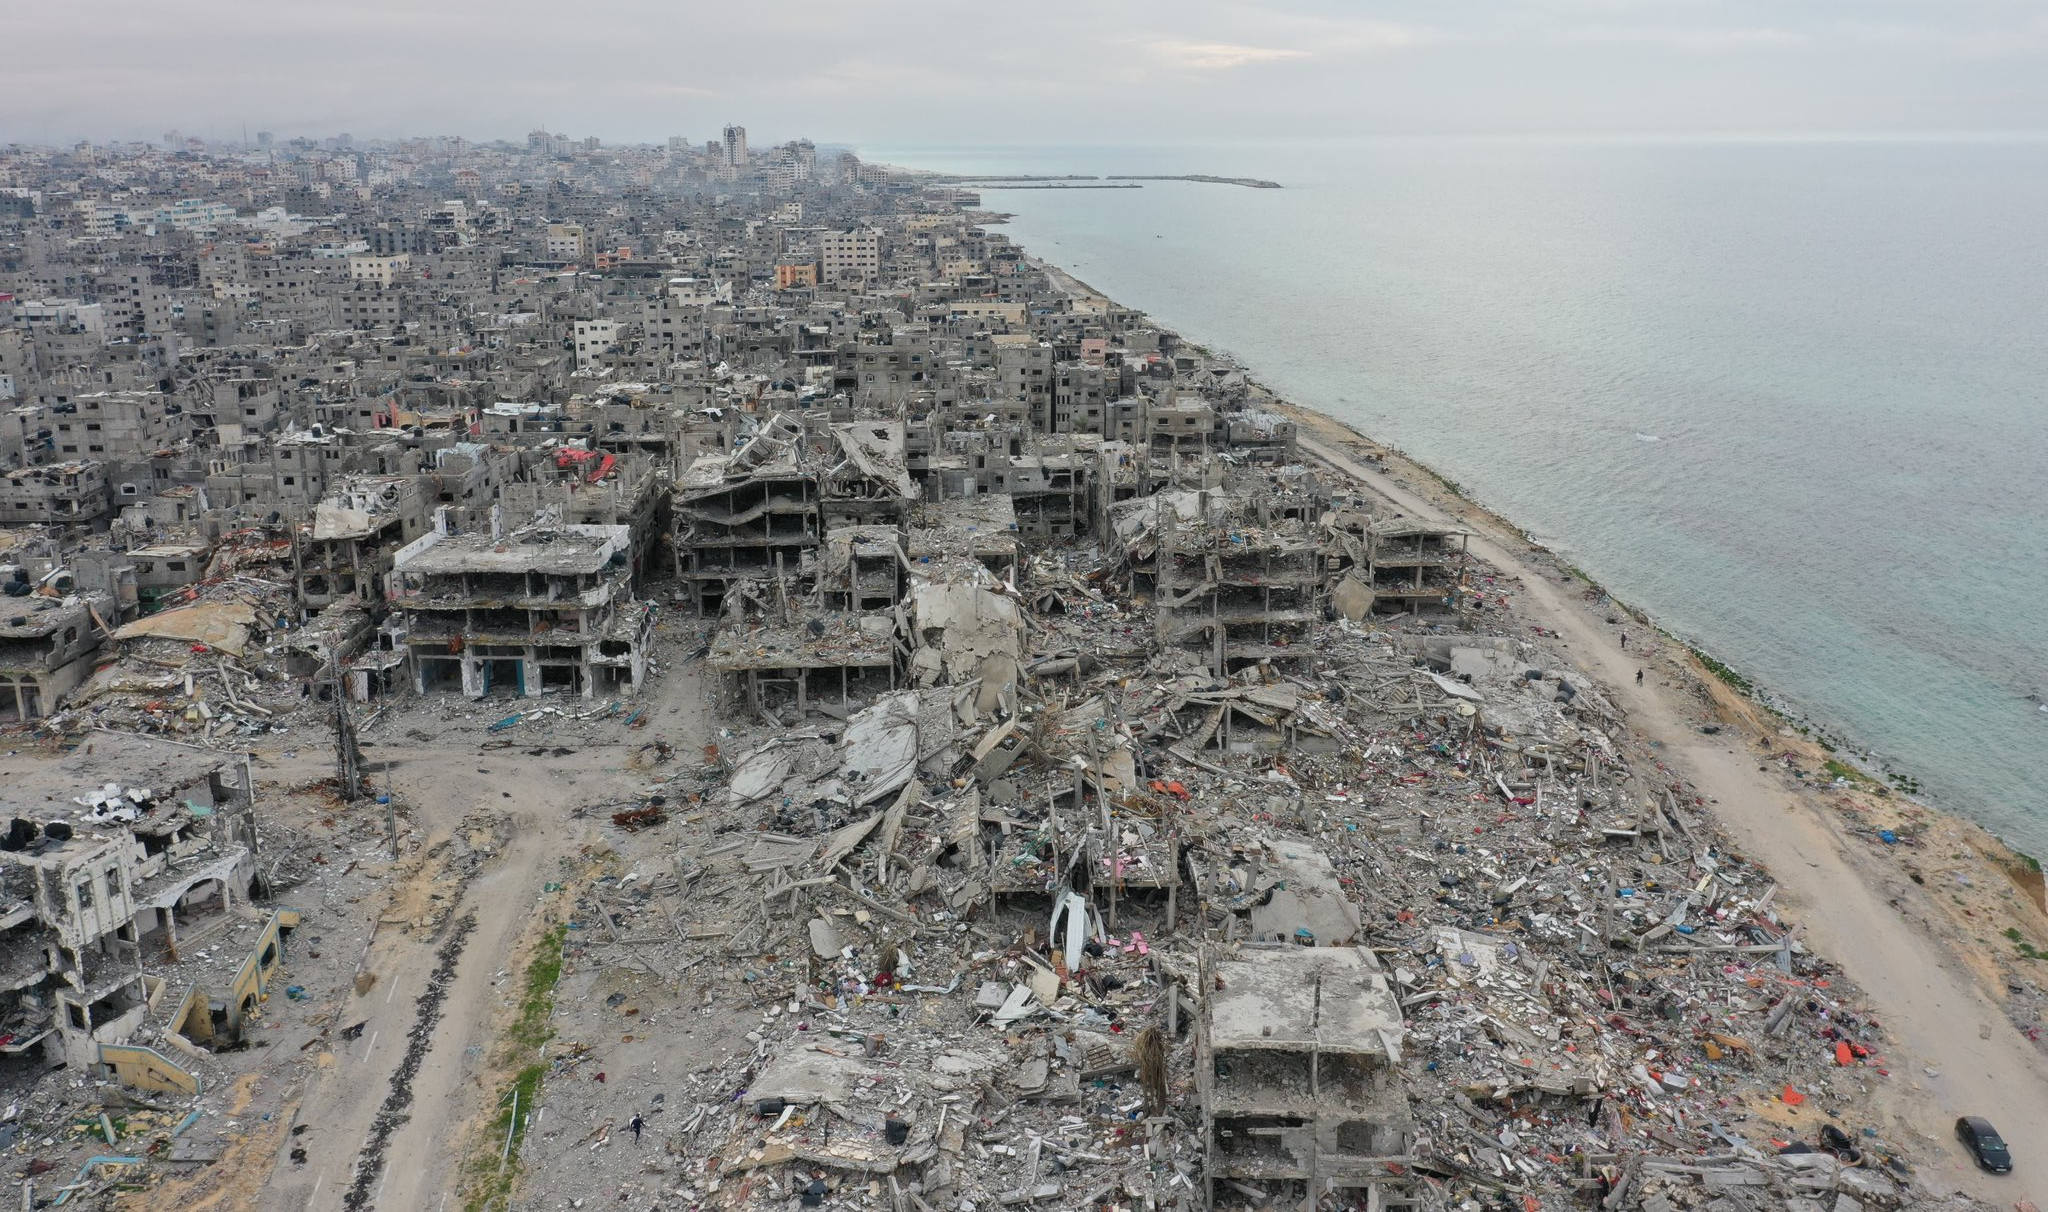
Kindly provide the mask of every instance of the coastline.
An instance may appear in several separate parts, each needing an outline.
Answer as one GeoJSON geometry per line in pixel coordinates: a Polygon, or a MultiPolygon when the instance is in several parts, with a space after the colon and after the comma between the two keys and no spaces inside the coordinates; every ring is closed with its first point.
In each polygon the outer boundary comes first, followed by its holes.
{"type": "MultiPolygon", "coordinates": [[[[1790,720],[1720,662],[1662,630],[1651,617],[1610,597],[1599,584],[1508,520],[1469,499],[1439,473],[1326,414],[1268,393],[1267,406],[1298,423],[1301,453],[1352,476],[1406,513],[1459,524],[1472,532],[1472,553],[1496,572],[1487,589],[1524,618],[1556,633],[1580,667],[1625,709],[1628,727],[1743,852],[1768,866],[1781,884],[1780,909],[1811,947],[1843,967],[1894,1042],[1886,1087],[1870,1108],[1939,1159],[1930,1178],[1992,1202],[2048,1198],[2048,1184],[2028,1169],[1997,1179],[1968,1168],[1947,1142],[1956,1116],[1982,1114],[2001,1126],[2019,1158],[2048,1159],[2048,994],[2048,914],[2039,866],[1972,821],[1905,795],[1838,758],[1810,724],[1790,720]]],[[[1028,249],[1023,254],[1071,294],[1110,297],[1028,249]]]]}

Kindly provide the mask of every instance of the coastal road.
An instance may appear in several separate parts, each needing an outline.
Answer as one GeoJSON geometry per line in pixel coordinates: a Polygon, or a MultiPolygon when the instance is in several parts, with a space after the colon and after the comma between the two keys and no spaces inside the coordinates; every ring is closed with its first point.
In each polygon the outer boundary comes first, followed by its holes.
{"type": "Polygon", "coordinates": [[[1594,608],[1513,550],[1510,544],[1444,512],[1380,471],[1328,444],[1303,435],[1300,448],[1355,476],[1410,515],[1474,529],[1470,552],[1522,581],[1518,607],[1524,618],[1561,634],[1582,671],[1601,680],[1644,736],[1661,744],[1667,758],[1713,804],[1713,810],[1745,852],[1762,858],[1780,883],[1779,912],[1804,928],[1804,940],[1862,987],[1877,1018],[1897,1045],[1890,1054],[1892,1080],[1921,1087],[1898,1092],[1892,1101],[1908,1126],[1942,1143],[1945,1165],[1922,1169],[1929,1180],[2008,1206],[2022,1197],[2048,1203],[2048,1064],[1958,963],[1891,905],[1889,892],[1866,881],[1851,864],[1850,842],[1837,832],[1831,816],[1787,789],[1743,747],[1699,732],[1688,714],[1695,706],[1657,683],[1633,684],[1641,656],[1620,649],[1617,630],[1594,608]],[[1984,1115],[1995,1123],[2014,1148],[2015,1174],[1987,1176],[1970,1165],[1953,1139],[1953,1121],[1962,1114],[1984,1115]]]}

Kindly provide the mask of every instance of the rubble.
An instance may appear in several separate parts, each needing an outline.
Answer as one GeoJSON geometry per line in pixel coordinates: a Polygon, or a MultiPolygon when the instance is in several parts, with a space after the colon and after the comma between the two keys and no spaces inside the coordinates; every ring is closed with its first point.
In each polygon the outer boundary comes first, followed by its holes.
{"type": "Polygon", "coordinates": [[[1927,1150],[1878,1115],[1891,1043],[1860,995],[1775,912],[1777,888],[1556,638],[1518,618],[1464,530],[1410,516],[1298,441],[1293,420],[1239,368],[1030,259],[956,190],[789,144],[782,179],[684,148],[582,158],[543,133],[535,151],[443,148],[418,183],[365,185],[343,231],[243,163],[187,157],[277,213],[218,215],[219,240],[66,237],[52,227],[5,264],[158,265],[116,291],[128,345],[44,325],[98,304],[37,303],[25,338],[0,321],[0,366],[24,371],[0,503],[14,502],[0,574],[0,720],[53,791],[11,793],[0,888],[0,1071],[31,1197],[260,1175],[283,1201],[377,1207],[388,1181],[486,1206],[961,1209],[1872,1209],[1975,1206],[1922,1177],[1927,1150]],[[107,457],[63,462],[25,437],[89,411],[107,457]],[[331,1158],[284,1134],[333,1132],[359,1089],[376,1092],[331,1158]],[[529,986],[511,958],[543,930],[562,961],[529,986]],[[380,992],[373,960],[410,949],[421,984],[380,992]],[[74,354],[106,380],[83,393],[60,372],[74,354]],[[476,1123],[414,1123],[416,1106],[457,1108],[476,1123]]]}

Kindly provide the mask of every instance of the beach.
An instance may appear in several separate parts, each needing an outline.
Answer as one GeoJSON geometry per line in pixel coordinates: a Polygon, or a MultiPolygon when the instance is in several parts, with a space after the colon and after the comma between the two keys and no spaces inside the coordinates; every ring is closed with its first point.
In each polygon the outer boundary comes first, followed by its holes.
{"type": "MultiPolygon", "coordinates": [[[[1470,529],[1472,554],[1496,570],[1495,584],[1480,591],[1501,598],[1526,621],[1558,633],[1583,673],[1595,678],[1626,712],[1629,725],[1753,860],[1769,868],[1781,885],[1776,906],[1808,946],[1842,966],[1893,1041],[1884,1093],[1868,1111],[1887,1120],[1885,1132],[1913,1137],[1936,1166],[1922,1176],[1933,1188],[1960,1190],[1992,1202],[2048,1198],[2048,1182],[2025,1159],[2048,1159],[2048,1060],[2013,1017],[2039,1014],[2040,985],[2021,946],[2048,947],[2048,923],[2037,869],[1979,826],[1906,799],[1878,784],[1830,772],[1828,753],[1787,721],[1727,685],[1702,661],[1505,520],[1454,492],[1436,472],[1310,408],[1279,405],[1300,427],[1300,451],[1361,480],[1406,514],[1470,529]],[[1982,1115],[2000,1127],[2021,1162],[2012,1176],[1978,1172],[1951,1143],[1957,1117],[1982,1115]],[[1881,841],[1888,827],[1900,843],[1881,841]]],[[[1106,297],[1056,266],[1036,261],[1073,293],[1106,297]]]]}
{"type": "MultiPolygon", "coordinates": [[[[1726,702],[1715,678],[1689,653],[1635,623],[1607,624],[1609,610],[1586,600],[1583,580],[1558,569],[1555,559],[1490,526],[1482,510],[1439,507],[1417,491],[1428,475],[1396,455],[1385,472],[1347,453],[1342,427],[1297,409],[1297,416],[1326,433],[1303,442],[1303,449],[1363,479],[1405,510],[1424,517],[1449,517],[1473,529],[1472,552],[1512,578],[1515,606],[1527,618],[1562,634],[1583,671],[1596,677],[1628,712],[1629,725],[1665,753],[1672,772],[1692,786],[1750,857],[1765,864],[1781,882],[1780,912],[1801,927],[1807,945],[1838,963],[1858,984],[1895,1044],[1889,1072],[1894,1085],[1879,1109],[1928,1142],[1946,1141],[1958,1115],[1983,1115],[1998,1125],[2020,1158],[2048,1158],[2048,1069],[2038,1048],[2013,1024],[2002,1003],[2003,980],[1996,947],[1965,936],[1931,888],[1912,881],[1893,847],[1878,852],[1844,833],[1826,788],[1798,785],[1772,757],[1804,749],[1778,731],[1776,717],[1726,702]],[[1712,736],[1700,731],[1709,720],[1723,729],[1712,736]],[[1647,672],[1641,686],[1632,681],[1638,667],[1647,672]]],[[[2009,878],[2004,845],[1960,818],[1943,816],[1928,833],[1953,850],[1943,863],[1944,874],[1968,873],[2007,914],[2032,918],[2037,935],[2048,921],[2009,878]]],[[[1979,1174],[1954,1153],[1946,1180],[1987,1201],[2048,1195],[2048,1186],[2025,1171],[2004,1177],[1979,1174]]]]}
{"type": "Polygon", "coordinates": [[[1819,732],[1867,772],[1980,823],[2027,854],[2048,855],[2039,788],[2048,786],[2046,565],[2005,555],[2048,549],[2048,499],[2013,487],[2048,479],[2048,431],[2039,424],[2039,383],[2048,366],[2042,278],[2014,268],[2042,264],[2048,165],[2025,142],[1635,141],[1447,138],[1301,141],[1252,149],[1209,140],[1180,147],[884,148],[891,159],[956,172],[1247,172],[1285,183],[1277,192],[1166,183],[1135,193],[983,193],[1013,240],[1079,275],[1104,294],[1257,373],[1264,386],[1419,460],[1687,642],[1726,661],[1774,707],[1819,732]]]}

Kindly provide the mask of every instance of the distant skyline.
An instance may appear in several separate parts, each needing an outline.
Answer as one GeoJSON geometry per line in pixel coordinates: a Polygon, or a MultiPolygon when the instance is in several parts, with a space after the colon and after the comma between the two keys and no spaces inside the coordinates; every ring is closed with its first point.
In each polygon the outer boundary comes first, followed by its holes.
{"type": "Polygon", "coordinates": [[[286,0],[103,0],[87,5],[6,5],[0,23],[9,98],[0,111],[0,142],[159,137],[168,129],[229,141],[248,131],[378,138],[441,133],[516,140],[535,127],[611,141],[710,140],[730,120],[771,141],[805,135],[826,143],[1100,142],[1413,133],[2017,132],[2048,130],[2048,13],[2034,0],[1514,0],[1462,7],[1437,0],[1288,0],[1254,5],[1195,0],[1045,0],[999,22],[901,0],[849,4],[764,0],[716,6],[628,0],[579,7],[525,0],[352,0],[339,4],[286,0]]]}

